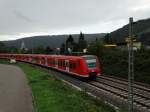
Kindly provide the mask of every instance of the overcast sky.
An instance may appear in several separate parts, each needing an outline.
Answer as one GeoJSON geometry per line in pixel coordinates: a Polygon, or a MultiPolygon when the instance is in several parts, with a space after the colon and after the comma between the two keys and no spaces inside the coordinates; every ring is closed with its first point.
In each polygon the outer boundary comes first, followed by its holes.
{"type": "Polygon", "coordinates": [[[132,16],[134,20],[145,19],[150,17],[150,0],[0,0],[0,40],[4,40],[15,39],[28,36],[36,35],[40,35],[65,34],[78,33],[81,31],[84,33],[97,33],[110,32],[119,28],[128,23],[128,18],[132,16]]]}

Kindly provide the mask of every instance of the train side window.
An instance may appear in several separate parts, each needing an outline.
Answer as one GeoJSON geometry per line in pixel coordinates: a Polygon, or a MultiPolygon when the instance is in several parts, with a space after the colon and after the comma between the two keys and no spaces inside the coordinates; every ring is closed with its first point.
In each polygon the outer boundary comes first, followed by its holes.
{"type": "Polygon", "coordinates": [[[59,66],[63,65],[61,64],[61,60],[58,60],[58,66],[59,66]]]}
{"type": "Polygon", "coordinates": [[[67,62],[65,62],[65,67],[69,67],[69,63],[67,62]]]}
{"type": "Polygon", "coordinates": [[[53,64],[53,60],[51,58],[50,63],[52,66],[53,64]]]}
{"type": "Polygon", "coordinates": [[[60,60],[58,60],[58,66],[60,66],[60,60]]]}
{"type": "Polygon", "coordinates": [[[51,59],[49,59],[48,62],[51,66],[52,63],[51,62],[51,59]]]}
{"type": "Polygon", "coordinates": [[[55,65],[58,65],[58,59],[55,59],[55,65]]]}
{"type": "Polygon", "coordinates": [[[62,66],[62,60],[60,60],[60,66],[62,66]]]}
{"type": "Polygon", "coordinates": [[[51,58],[49,62],[52,66],[53,64],[53,60],[51,58]]]}
{"type": "Polygon", "coordinates": [[[53,65],[55,65],[55,60],[52,61],[53,65]]]}
{"type": "Polygon", "coordinates": [[[72,63],[70,61],[69,66],[69,68],[72,69],[72,63]]]}
{"type": "Polygon", "coordinates": [[[69,65],[70,69],[75,69],[75,63],[73,62],[72,61],[69,65]]]}
{"type": "Polygon", "coordinates": [[[49,58],[48,60],[48,64],[50,64],[51,60],[49,58]]]}
{"type": "Polygon", "coordinates": [[[61,60],[61,68],[63,65],[63,60],[61,60]]]}
{"type": "Polygon", "coordinates": [[[62,64],[64,68],[65,66],[65,61],[63,59],[62,64]]]}
{"type": "Polygon", "coordinates": [[[61,60],[61,67],[63,67],[63,60],[61,60]]]}
{"type": "Polygon", "coordinates": [[[73,69],[76,69],[76,63],[74,61],[73,65],[73,69]]]}

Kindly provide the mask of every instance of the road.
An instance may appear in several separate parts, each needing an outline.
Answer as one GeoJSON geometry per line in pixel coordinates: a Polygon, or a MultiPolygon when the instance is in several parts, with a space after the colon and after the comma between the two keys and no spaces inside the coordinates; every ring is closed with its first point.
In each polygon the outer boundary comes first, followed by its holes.
{"type": "Polygon", "coordinates": [[[30,89],[27,83],[27,81],[24,73],[19,67],[10,65],[4,65],[0,64],[0,112],[33,112],[32,97],[30,89]]]}

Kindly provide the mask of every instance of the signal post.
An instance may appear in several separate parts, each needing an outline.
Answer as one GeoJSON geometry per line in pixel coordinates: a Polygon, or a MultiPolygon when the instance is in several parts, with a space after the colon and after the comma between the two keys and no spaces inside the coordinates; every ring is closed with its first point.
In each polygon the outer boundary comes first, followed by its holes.
{"type": "Polygon", "coordinates": [[[126,39],[126,40],[128,44],[128,53],[129,51],[128,60],[128,110],[129,112],[133,112],[134,111],[133,108],[133,91],[134,77],[134,56],[133,43],[133,39],[134,41],[133,36],[133,18],[129,18],[129,38],[126,39]]]}

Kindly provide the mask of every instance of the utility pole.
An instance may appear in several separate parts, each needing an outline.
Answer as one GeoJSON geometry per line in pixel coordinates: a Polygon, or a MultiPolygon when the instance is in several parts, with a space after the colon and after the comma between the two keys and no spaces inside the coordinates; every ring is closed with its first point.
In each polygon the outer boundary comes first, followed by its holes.
{"type": "Polygon", "coordinates": [[[134,58],[133,43],[133,18],[131,18],[133,17],[129,18],[129,31],[128,46],[128,50],[129,54],[128,61],[128,112],[133,112],[134,111],[133,108],[133,90],[134,76],[134,58]]]}

